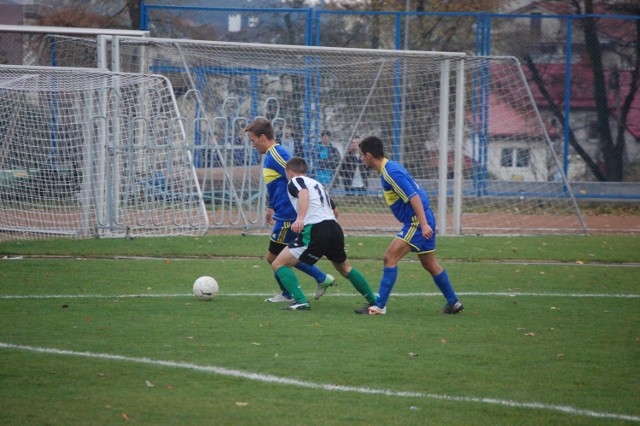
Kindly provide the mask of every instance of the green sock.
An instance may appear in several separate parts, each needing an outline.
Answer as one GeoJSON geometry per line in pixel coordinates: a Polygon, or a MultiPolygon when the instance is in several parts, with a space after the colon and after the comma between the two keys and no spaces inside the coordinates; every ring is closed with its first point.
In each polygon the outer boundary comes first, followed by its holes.
{"type": "Polygon", "coordinates": [[[292,296],[296,302],[301,303],[309,303],[300,286],[298,280],[294,272],[288,267],[282,266],[275,273],[280,280],[283,285],[286,289],[292,296]]]}
{"type": "Polygon", "coordinates": [[[369,303],[375,303],[376,299],[375,295],[371,289],[369,284],[365,277],[355,268],[353,268],[347,277],[354,287],[360,294],[364,296],[369,303]]]}

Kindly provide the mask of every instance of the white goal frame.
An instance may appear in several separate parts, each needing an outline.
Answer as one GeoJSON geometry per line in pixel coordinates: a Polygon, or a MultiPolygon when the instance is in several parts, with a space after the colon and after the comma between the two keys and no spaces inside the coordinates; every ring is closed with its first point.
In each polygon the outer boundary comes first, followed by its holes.
{"type": "Polygon", "coordinates": [[[0,109],[2,122],[8,124],[0,142],[0,169],[2,176],[0,183],[0,228],[3,239],[34,239],[56,236],[80,238],[93,237],[132,237],[186,235],[201,235],[209,229],[209,222],[191,156],[186,144],[184,127],[170,83],[164,76],[118,73],[82,68],[0,66],[0,109]],[[16,107],[29,111],[26,116],[9,110],[16,107]]]}

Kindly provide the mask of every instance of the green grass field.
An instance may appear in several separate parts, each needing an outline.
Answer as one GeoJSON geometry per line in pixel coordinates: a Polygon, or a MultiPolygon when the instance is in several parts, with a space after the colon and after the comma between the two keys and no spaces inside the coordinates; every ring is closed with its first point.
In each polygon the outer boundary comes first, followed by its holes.
{"type": "MultiPolygon", "coordinates": [[[[445,300],[411,254],[403,261],[386,316],[372,317],[355,315],[352,310],[365,302],[343,278],[306,312],[284,312],[281,305],[263,302],[277,288],[265,259],[268,237],[231,235],[194,238],[161,238],[126,240],[67,240],[0,243],[0,395],[0,424],[40,425],[101,424],[180,425],[208,424],[419,425],[431,424],[524,425],[559,424],[640,424],[640,238],[621,236],[575,237],[440,237],[438,254],[466,308],[460,315],[446,316],[439,312],[445,300]],[[210,303],[196,300],[191,294],[191,284],[200,275],[213,275],[220,284],[220,295],[210,303]]],[[[376,292],[382,272],[382,255],[391,238],[347,237],[348,251],[354,265],[367,276],[376,292]]],[[[316,284],[304,275],[300,284],[311,295],[316,284]]],[[[323,260],[318,265],[328,273],[333,268],[323,260]]]]}

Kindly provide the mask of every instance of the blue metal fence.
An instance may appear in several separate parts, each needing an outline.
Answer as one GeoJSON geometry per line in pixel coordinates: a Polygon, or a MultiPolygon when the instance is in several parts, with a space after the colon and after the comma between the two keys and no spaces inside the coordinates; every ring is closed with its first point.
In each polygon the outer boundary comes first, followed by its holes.
{"type": "MultiPolygon", "coordinates": [[[[574,31],[575,23],[589,18],[604,22],[613,20],[614,24],[639,24],[640,17],[612,15],[571,15],[503,14],[484,12],[407,12],[337,11],[312,8],[293,9],[235,8],[213,8],[143,4],[141,10],[141,29],[150,31],[154,37],[177,36],[189,38],[205,38],[209,34],[215,34],[215,40],[303,45],[450,51],[460,51],[479,56],[492,55],[520,57],[521,53],[509,43],[510,34],[521,34],[523,22],[531,26],[553,24],[558,27],[552,40],[537,40],[524,34],[517,44],[525,43],[530,51],[544,52],[552,44],[558,51],[550,55],[555,63],[564,64],[562,104],[563,112],[561,156],[565,173],[569,175],[570,151],[570,121],[572,117],[572,90],[573,66],[582,60],[573,48],[579,40],[574,31]],[[454,36],[447,39],[435,30],[444,24],[454,36]],[[423,35],[418,29],[426,27],[434,28],[433,33],[423,35]],[[424,24],[424,20],[431,20],[429,25],[424,24]]],[[[637,38],[630,43],[639,44],[637,38]]],[[[480,81],[485,77],[478,75],[480,81]]]]}

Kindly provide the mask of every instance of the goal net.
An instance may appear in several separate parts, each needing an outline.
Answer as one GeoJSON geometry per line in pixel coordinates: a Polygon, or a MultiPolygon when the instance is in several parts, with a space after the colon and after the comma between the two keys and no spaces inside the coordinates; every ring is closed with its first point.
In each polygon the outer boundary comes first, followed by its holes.
{"type": "Polygon", "coordinates": [[[56,236],[77,237],[98,237],[180,235],[197,235],[208,231],[208,220],[194,168],[191,149],[185,137],[184,126],[179,114],[169,81],[163,76],[103,72],[87,69],[65,69],[40,67],[0,66],[0,239],[33,239],[56,236]]]}
{"type": "MultiPolygon", "coordinates": [[[[310,175],[324,182],[339,205],[341,225],[351,234],[383,234],[397,231],[398,225],[385,204],[378,173],[366,170],[350,147],[354,138],[377,134],[385,143],[386,156],[402,163],[429,195],[438,220],[438,234],[549,234],[586,233],[586,227],[555,152],[563,147],[552,144],[537,110],[517,59],[509,57],[467,57],[459,53],[378,50],[248,44],[145,38],[113,37],[113,70],[162,74],[172,82],[198,179],[208,210],[211,228],[242,228],[263,231],[269,228],[263,219],[266,202],[259,159],[242,129],[258,115],[272,120],[279,143],[289,143],[289,129],[293,134],[295,154],[305,157],[311,168],[310,175]],[[337,159],[334,150],[323,146],[323,139],[337,149],[337,159]]],[[[74,49],[74,40],[67,40],[64,45],[74,49]]]]}

